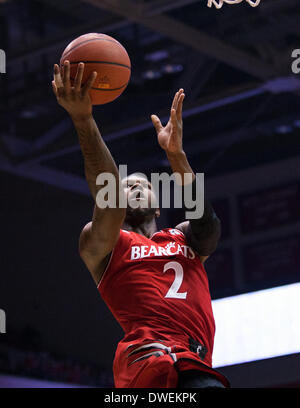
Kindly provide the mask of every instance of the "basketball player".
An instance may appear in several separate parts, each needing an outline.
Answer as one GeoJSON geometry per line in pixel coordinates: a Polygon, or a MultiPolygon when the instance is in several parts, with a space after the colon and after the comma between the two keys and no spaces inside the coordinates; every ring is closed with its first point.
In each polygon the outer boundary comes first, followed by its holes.
{"type": "MultiPolygon", "coordinates": [[[[116,165],[100,133],[92,115],[92,108],[89,91],[98,73],[92,73],[85,85],[81,86],[84,64],[79,64],[73,87],[70,83],[70,65],[67,60],[61,69],[55,64],[52,86],[58,102],[70,114],[77,132],[84,160],[86,178],[94,200],[102,186],[95,185],[98,174],[109,172],[115,176],[117,192],[132,202],[147,200],[149,207],[108,208],[102,209],[95,205],[92,220],[82,230],[79,241],[79,252],[93,278],[102,297],[125,332],[124,338],[118,344],[113,365],[115,387],[130,388],[150,388],[154,387],[171,388],[224,388],[230,386],[228,380],[220,373],[212,368],[212,356],[215,328],[208,282],[203,262],[215,251],[220,235],[220,222],[209,202],[205,199],[204,214],[200,219],[195,219],[158,231],[155,220],[160,214],[159,208],[151,208],[152,186],[146,179],[134,174],[121,181],[116,165]]],[[[182,109],[184,93],[181,88],[174,96],[169,123],[164,128],[156,115],[151,116],[161,148],[165,151],[173,171],[180,174],[191,173],[193,181],[192,186],[195,191],[195,175],[188,162],[182,146],[182,109]]]]}

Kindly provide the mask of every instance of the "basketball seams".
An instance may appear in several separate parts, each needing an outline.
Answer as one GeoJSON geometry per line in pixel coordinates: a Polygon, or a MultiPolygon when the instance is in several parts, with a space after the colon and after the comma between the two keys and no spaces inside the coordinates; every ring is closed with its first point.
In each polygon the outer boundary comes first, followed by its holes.
{"type": "Polygon", "coordinates": [[[73,46],[65,55],[63,54],[61,59],[65,59],[72,51],[78,48],[87,43],[94,41],[104,41],[111,42],[116,44],[126,51],[124,47],[117,41],[116,40],[112,40],[104,38],[93,38],[88,40],[82,41],[82,42],[78,44],[73,46]]]}
{"type": "MultiPolygon", "coordinates": [[[[129,82],[128,82],[123,85],[117,88],[109,89],[101,88],[97,88],[93,87],[91,88],[92,90],[101,91],[114,91],[119,90],[127,86],[129,82]]],[[[73,81],[75,80],[75,78],[70,76],[70,80],[73,81]]],[[[83,83],[82,86],[84,85],[83,83]]]]}
{"type": "Polygon", "coordinates": [[[79,60],[81,61],[76,61],[70,62],[70,65],[75,64],[79,64],[81,62],[86,64],[93,63],[106,64],[119,66],[124,67],[130,70],[131,70],[131,67],[124,64],[119,63],[115,62],[103,61],[91,61],[79,60]]]}

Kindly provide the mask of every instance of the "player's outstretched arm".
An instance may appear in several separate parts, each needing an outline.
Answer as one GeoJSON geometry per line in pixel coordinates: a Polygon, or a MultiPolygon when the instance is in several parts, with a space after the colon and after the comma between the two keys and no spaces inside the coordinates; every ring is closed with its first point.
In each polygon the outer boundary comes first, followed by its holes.
{"type": "MultiPolygon", "coordinates": [[[[53,91],[59,104],[69,113],[76,129],[80,145],[84,160],[85,175],[92,195],[95,201],[98,193],[104,186],[96,186],[96,178],[102,173],[110,173],[115,177],[116,183],[116,201],[119,202],[119,192],[123,194],[123,188],[119,189],[120,179],[117,167],[102,137],[95,121],[92,115],[92,105],[89,92],[97,75],[95,71],[91,74],[84,86],[82,86],[82,80],[84,69],[84,64],[80,62],[76,76],[72,87],[70,80],[70,64],[67,60],[61,70],[58,65],[54,64],[54,79],[52,82],[53,91]]],[[[109,256],[118,239],[120,230],[125,217],[125,208],[106,208],[102,209],[95,205],[92,221],[85,226],[80,236],[79,249],[81,256],[91,273],[96,283],[98,283],[104,270],[109,256]]]]}
{"type": "MultiPolygon", "coordinates": [[[[159,144],[166,154],[173,172],[174,173],[179,173],[180,177],[175,180],[183,186],[184,180],[184,175],[189,174],[192,182],[193,200],[195,199],[196,176],[193,171],[188,161],[183,148],[182,138],[183,134],[182,109],[184,97],[185,97],[184,90],[181,89],[175,94],[171,108],[170,118],[166,126],[162,126],[160,119],[155,115],[151,115],[152,122],[156,130],[159,144]]],[[[203,263],[214,251],[220,238],[221,228],[221,224],[208,200],[204,198],[204,212],[201,218],[183,222],[175,227],[184,233],[189,244],[200,256],[203,263]]]]}

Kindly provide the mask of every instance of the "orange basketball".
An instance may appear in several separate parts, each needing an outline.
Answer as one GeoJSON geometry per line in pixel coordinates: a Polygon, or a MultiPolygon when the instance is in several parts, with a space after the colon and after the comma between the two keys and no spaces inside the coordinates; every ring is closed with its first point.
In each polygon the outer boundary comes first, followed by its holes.
{"type": "Polygon", "coordinates": [[[130,59],[126,50],[116,39],[107,35],[99,33],[90,33],[81,36],[72,41],[65,49],[60,60],[60,66],[62,67],[65,60],[70,60],[70,74],[71,82],[75,79],[78,63],[83,62],[85,65],[82,83],[83,84],[94,70],[98,74],[96,79],[90,92],[91,99],[93,105],[99,105],[108,103],[114,100],[123,93],[129,82],[131,73],[131,66],[130,59]]]}

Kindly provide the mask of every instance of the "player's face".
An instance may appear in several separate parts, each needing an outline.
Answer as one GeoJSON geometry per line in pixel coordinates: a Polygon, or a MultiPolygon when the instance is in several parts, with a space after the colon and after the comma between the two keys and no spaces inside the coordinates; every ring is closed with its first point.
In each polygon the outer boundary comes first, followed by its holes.
{"type": "Polygon", "coordinates": [[[137,208],[141,208],[147,209],[151,208],[151,200],[152,202],[152,208],[157,208],[155,192],[153,190],[151,183],[145,178],[136,175],[132,175],[122,180],[123,187],[126,195],[127,196],[128,206],[133,209],[137,208]]]}
{"type": "Polygon", "coordinates": [[[126,221],[133,225],[138,225],[143,223],[147,219],[152,218],[159,217],[160,214],[155,193],[151,184],[146,178],[133,174],[122,180],[122,182],[127,199],[128,203],[126,214],[126,221]]]}

